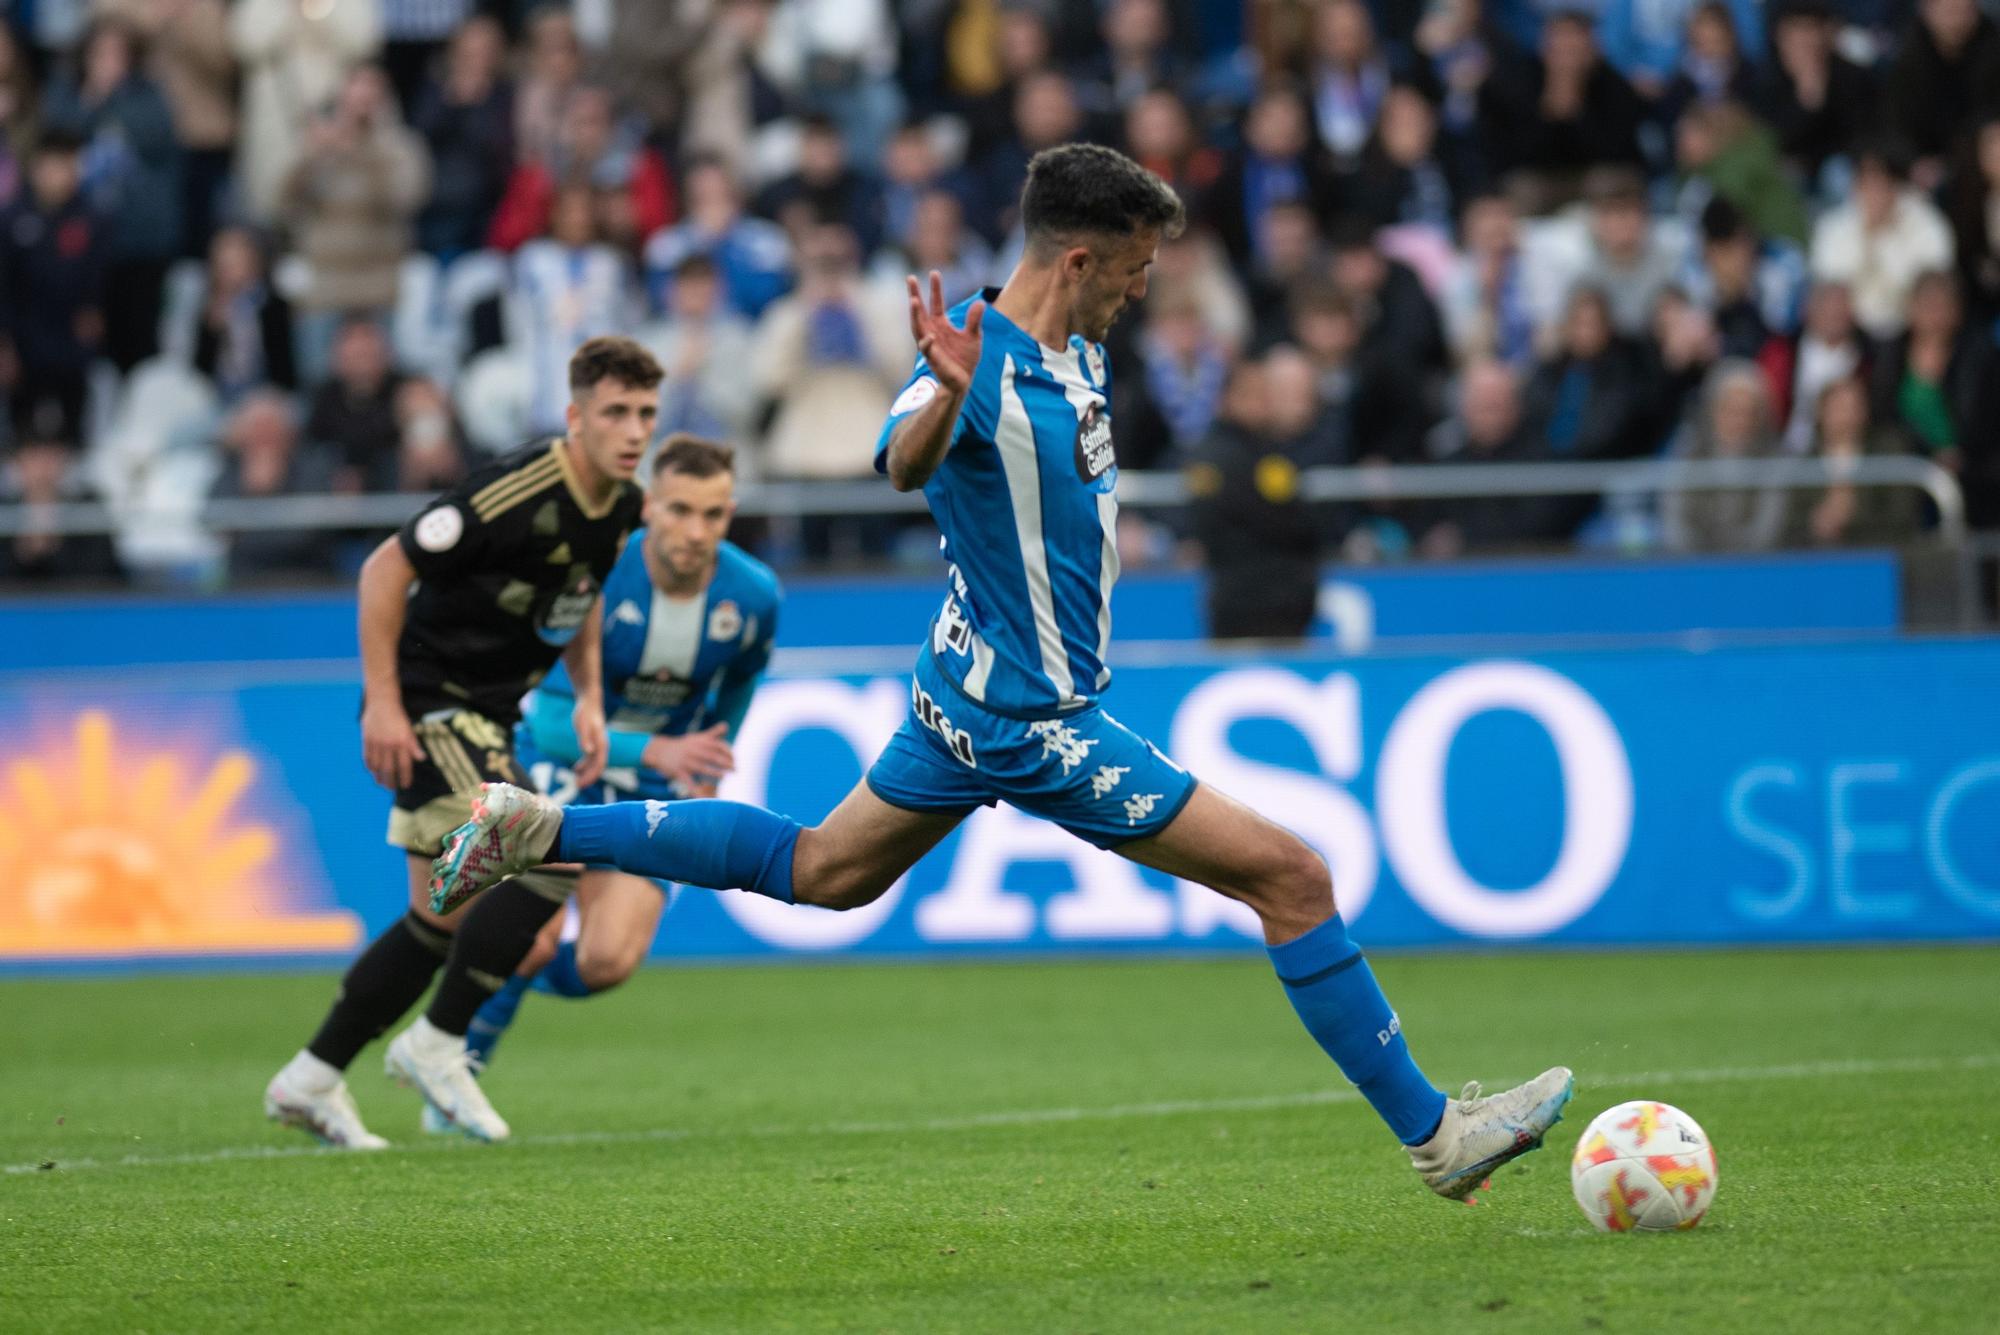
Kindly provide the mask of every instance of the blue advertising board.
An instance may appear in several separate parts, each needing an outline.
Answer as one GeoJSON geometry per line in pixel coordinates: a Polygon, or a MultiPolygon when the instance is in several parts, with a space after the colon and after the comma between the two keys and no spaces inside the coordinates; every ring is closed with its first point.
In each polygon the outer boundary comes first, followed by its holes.
{"type": "MultiPolygon", "coordinates": [[[[1893,552],[1862,552],[1668,560],[1463,563],[1444,567],[1329,568],[1313,633],[1351,652],[1378,645],[1473,637],[1558,641],[1566,638],[1653,637],[1690,632],[1893,632],[1901,617],[1898,564],[1893,552]]],[[[343,660],[356,654],[354,595],[344,590],[317,594],[239,594],[216,597],[36,599],[0,602],[0,672],[140,663],[343,660]]],[[[843,649],[881,645],[886,636],[914,643],[941,600],[945,581],[938,576],[793,580],[787,589],[783,644],[843,649]]],[[[1175,572],[1133,574],[1119,583],[1114,631],[1118,641],[1189,641],[1205,636],[1205,587],[1198,575],[1175,572]]]]}
{"type": "MultiPolygon", "coordinates": [[[[1413,655],[1238,657],[1200,652],[1119,672],[1109,706],[1200,776],[1302,834],[1328,858],[1344,911],[1369,946],[1585,945],[2000,938],[2000,639],[1980,638],[1551,653],[1518,658],[1413,655]]],[[[142,672],[10,678],[0,692],[0,968],[116,958],[322,957],[344,953],[403,910],[402,855],[381,843],[389,804],[359,763],[353,668],[262,665],[163,678],[142,672]]],[[[1241,906],[1127,863],[1007,808],[977,812],[876,905],[846,914],[779,905],[740,893],[681,892],[655,948],[670,958],[1256,949],[1256,924],[1241,906]]],[[[877,674],[776,677],[758,694],[724,794],[817,819],[845,793],[908,708],[908,680],[890,659],[877,674]]]]}

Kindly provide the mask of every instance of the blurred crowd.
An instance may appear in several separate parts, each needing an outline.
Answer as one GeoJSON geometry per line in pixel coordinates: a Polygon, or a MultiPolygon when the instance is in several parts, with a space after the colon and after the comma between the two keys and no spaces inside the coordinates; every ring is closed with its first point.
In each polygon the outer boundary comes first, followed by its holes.
{"type": "MultiPolygon", "coordinates": [[[[1148,300],[1112,334],[1120,466],[1184,471],[1194,501],[1183,514],[1131,519],[1120,541],[1134,563],[1205,557],[1245,632],[1293,623],[1317,564],[1569,547],[1688,552],[1904,541],[1935,520],[1913,493],[1854,487],[1306,506],[1299,475],[1318,465],[1914,454],[1957,474],[1977,525],[2000,520],[2000,29],[1976,0],[750,0],[0,0],[0,392],[6,400],[4,499],[36,505],[99,496],[136,520],[112,540],[33,532],[0,539],[0,572],[183,581],[333,575],[351,545],[310,530],[217,534],[200,523],[207,499],[432,489],[562,419],[569,350],[607,331],[640,337],[667,366],[660,425],[734,439],[756,479],[812,481],[869,477],[878,424],[911,363],[903,275],[937,268],[953,301],[1003,277],[1021,248],[1015,200],[1034,152],[1079,137],[1121,146],[1180,189],[1193,226],[1162,248],[1148,300]]],[[[781,560],[882,559],[925,543],[897,522],[746,525],[742,536],[781,560]]]]}

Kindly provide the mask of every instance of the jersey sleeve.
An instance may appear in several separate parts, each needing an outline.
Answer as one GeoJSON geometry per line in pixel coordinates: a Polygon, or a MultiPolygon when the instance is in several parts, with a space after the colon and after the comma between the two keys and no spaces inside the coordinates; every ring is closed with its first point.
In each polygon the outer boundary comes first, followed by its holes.
{"type": "Polygon", "coordinates": [[[398,534],[399,546],[422,580],[459,574],[480,564],[488,544],[488,530],[465,496],[454,493],[439,497],[404,524],[398,534]]]}
{"type": "MultiPolygon", "coordinates": [[[[927,359],[920,355],[911,375],[892,404],[887,418],[878,437],[875,455],[875,466],[878,473],[887,473],[887,450],[894,432],[900,423],[932,402],[941,391],[940,383],[932,372],[927,359]]],[[[951,444],[955,447],[966,428],[967,413],[962,409],[954,426],[951,444]]]]}

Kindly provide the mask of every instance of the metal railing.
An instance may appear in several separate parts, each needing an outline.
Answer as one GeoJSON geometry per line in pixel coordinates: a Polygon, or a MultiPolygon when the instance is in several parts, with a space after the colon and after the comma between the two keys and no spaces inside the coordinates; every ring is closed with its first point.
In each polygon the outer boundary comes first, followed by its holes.
{"type": "MultiPolygon", "coordinates": [[[[1976,623],[1977,561],[1992,542],[1971,540],[1961,488],[1952,474],[1930,461],[1909,456],[1873,456],[1835,463],[1815,458],[1385,465],[1310,469],[1301,475],[1301,496],[1312,503],[1570,495],[1643,496],[1671,492],[1746,489],[1802,490],[1837,485],[1916,488],[1929,497],[1937,513],[1936,540],[1954,555],[1957,620],[1968,626],[1976,623]]],[[[0,539],[27,532],[79,535],[131,533],[156,521],[224,533],[301,529],[394,529],[431,498],[427,492],[216,499],[192,508],[148,510],[103,503],[64,503],[48,506],[0,505],[0,539]]],[[[747,483],[739,490],[739,513],[747,517],[919,514],[927,504],[920,492],[900,493],[877,480],[747,483]]],[[[1173,508],[1190,500],[1180,473],[1126,471],[1118,481],[1120,503],[1138,509],[1173,508]]]]}

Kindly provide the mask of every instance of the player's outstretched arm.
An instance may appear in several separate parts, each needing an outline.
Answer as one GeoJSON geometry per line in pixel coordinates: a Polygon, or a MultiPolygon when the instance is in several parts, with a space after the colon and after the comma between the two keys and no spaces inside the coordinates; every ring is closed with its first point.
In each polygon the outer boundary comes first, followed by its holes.
{"type": "Polygon", "coordinates": [[[364,680],[364,704],[361,723],[365,765],[377,782],[392,790],[409,786],[413,764],[426,758],[403,705],[397,666],[397,648],[405,620],[410,589],[418,574],[395,536],[384,541],[363,564],[358,585],[358,635],[364,680]]]}
{"type": "Polygon", "coordinates": [[[921,488],[936,470],[950,446],[956,423],[980,360],[984,302],[976,302],[968,309],[964,329],[952,324],[945,306],[940,273],[930,272],[928,301],[916,276],[908,277],[911,332],[940,391],[925,405],[899,422],[887,447],[886,472],[899,492],[921,488]]]}

